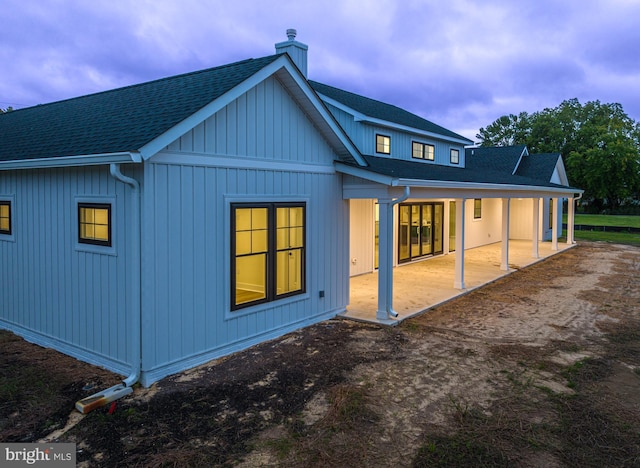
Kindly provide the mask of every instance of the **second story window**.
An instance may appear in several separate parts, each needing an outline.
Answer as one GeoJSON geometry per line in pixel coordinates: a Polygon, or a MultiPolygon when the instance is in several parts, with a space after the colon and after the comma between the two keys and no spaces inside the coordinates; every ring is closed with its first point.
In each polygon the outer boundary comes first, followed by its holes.
{"type": "Polygon", "coordinates": [[[416,142],[412,142],[412,157],[417,159],[434,160],[435,151],[435,147],[433,145],[416,142]]]}
{"type": "Polygon", "coordinates": [[[457,149],[450,149],[450,163],[453,164],[459,164],[459,150],[457,149]]]}
{"type": "Polygon", "coordinates": [[[377,134],[376,137],[376,152],[379,153],[386,154],[390,154],[390,137],[388,136],[377,134]]]}

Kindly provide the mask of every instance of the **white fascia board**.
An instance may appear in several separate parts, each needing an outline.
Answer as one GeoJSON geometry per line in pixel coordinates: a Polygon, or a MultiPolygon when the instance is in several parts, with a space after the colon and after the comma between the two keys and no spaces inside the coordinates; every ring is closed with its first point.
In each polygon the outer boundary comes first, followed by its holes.
{"type": "Polygon", "coordinates": [[[499,184],[468,182],[458,182],[434,180],[408,179],[399,178],[395,180],[395,185],[403,186],[444,188],[457,189],[469,189],[495,191],[534,192],[541,192],[553,194],[558,194],[569,195],[584,192],[581,190],[576,190],[571,188],[551,187],[523,185],[499,184]]]}
{"type": "Polygon", "coordinates": [[[568,176],[567,176],[565,167],[561,156],[559,156],[556,165],[556,169],[561,184],[564,185],[569,185],[568,176]]]}
{"type": "Polygon", "coordinates": [[[522,151],[516,164],[512,172],[512,175],[515,175],[520,164],[524,156],[528,156],[528,150],[526,146],[525,146],[522,151]]]}
{"type": "Polygon", "coordinates": [[[362,157],[359,151],[328,109],[323,101],[311,87],[295,66],[288,60],[284,68],[288,71],[290,76],[302,91],[322,117],[326,123],[337,136],[353,158],[362,166],[366,166],[367,164],[362,157]]]}
{"type": "Polygon", "coordinates": [[[362,121],[364,122],[405,132],[441,140],[466,146],[472,144],[469,140],[456,138],[440,134],[398,124],[384,120],[367,117],[362,121]]]}
{"type": "Polygon", "coordinates": [[[224,94],[202,108],[142,147],[140,151],[143,159],[146,160],[163,149],[202,122],[266,79],[284,66],[288,61],[287,57],[283,55],[248,78],[224,94]]]}
{"type": "Polygon", "coordinates": [[[141,155],[137,152],[127,152],[100,154],[71,156],[67,156],[39,159],[31,159],[7,161],[0,161],[0,170],[21,169],[44,168],[101,165],[115,163],[137,163],[142,162],[141,155]]]}
{"type": "Polygon", "coordinates": [[[350,175],[374,182],[390,186],[394,186],[397,185],[397,178],[395,178],[381,174],[376,173],[365,169],[352,166],[336,162],[335,165],[336,171],[341,173],[350,175]]]}
{"type": "Polygon", "coordinates": [[[389,121],[373,118],[359,112],[339,102],[320,93],[318,93],[323,101],[353,116],[356,122],[363,122],[414,134],[447,141],[465,145],[470,145],[469,141],[455,138],[444,135],[423,130],[394,123],[389,121]]]}

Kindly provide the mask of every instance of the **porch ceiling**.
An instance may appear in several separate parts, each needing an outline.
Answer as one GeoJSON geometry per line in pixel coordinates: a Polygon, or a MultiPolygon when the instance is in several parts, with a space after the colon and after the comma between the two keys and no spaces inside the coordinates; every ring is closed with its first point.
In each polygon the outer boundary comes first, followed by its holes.
{"type": "MultiPolygon", "coordinates": [[[[421,261],[396,267],[393,274],[394,282],[393,302],[395,311],[400,315],[392,324],[396,323],[485,285],[528,265],[535,263],[573,246],[558,242],[558,250],[553,252],[551,242],[539,242],[539,259],[532,258],[532,242],[524,240],[509,240],[509,263],[511,268],[508,272],[500,270],[501,258],[501,242],[466,250],[464,255],[465,281],[466,289],[460,290],[454,288],[454,267],[455,253],[434,257],[421,261]]],[[[350,303],[343,317],[377,323],[384,323],[376,320],[378,276],[376,272],[350,278],[350,303]]]]}

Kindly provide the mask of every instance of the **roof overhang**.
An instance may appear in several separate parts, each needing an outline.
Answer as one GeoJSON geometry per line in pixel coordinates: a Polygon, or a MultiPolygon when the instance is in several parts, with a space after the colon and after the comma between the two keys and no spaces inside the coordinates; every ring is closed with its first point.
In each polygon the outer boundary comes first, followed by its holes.
{"type": "MultiPolygon", "coordinates": [[[[429,192],[430,196],[471,198],[481,195],[488,198],[507,197],[520,197],[524,198],[537,197],[573,197],[582,193],[584,191],[570,187],[561,187],[470,182],[450,181],[440,180],[400,178],[378,173],[362,168],[336,162],[336,171],[382,186],[386,186],[385,190],[403,187],[408,187],[419,189],[424,193],[429,192]]],[[[366,195],[367,187],[360,185],[350,188],[346,182],[343,192],[345,198],[377,198],[381,187],[371,187],[370,196],[366,195]]]]}
{"type": "Polygon", "coordinates": [[[356,122],[362,122],[371,124],[376,126],[383,127],[425,137],[437,139],[466,146],[472,144],[473,140],[464,139],[460,139],[445,135],[416,128],[398,124],[388,121],[371,117],[357,111],[321,93],[318,93],[325,102],[353,116],[356,122]]]}
{"type": "Polygon", "coordinates": [[[114,163],[138,163],[143,162],[140,153],[133,151],[128,152],[124,152],[100,154],[54,157],[55,158],[29,159],[5,161],[0,161],[0,170],[47,168],[78,166],[83,166],[102,165],[114,163]]]}

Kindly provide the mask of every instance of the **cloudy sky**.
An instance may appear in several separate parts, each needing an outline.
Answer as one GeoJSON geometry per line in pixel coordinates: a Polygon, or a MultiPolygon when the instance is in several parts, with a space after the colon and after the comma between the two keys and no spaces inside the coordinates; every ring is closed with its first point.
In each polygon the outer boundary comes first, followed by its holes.
{"type": "Polygon", "coordinates": [[[0,107],[26,107],[274,53],[274,43],[286,40],[286,28],[297,28],[299,41],[309,45],[309,78],[400,106],[474,140],[478,130],[502,115],[554,107],[566,99],[577,97],[581,101],[619,102],[630,117],[640,121],[640,0],[221,0],[0,0],[0,107]]]}

